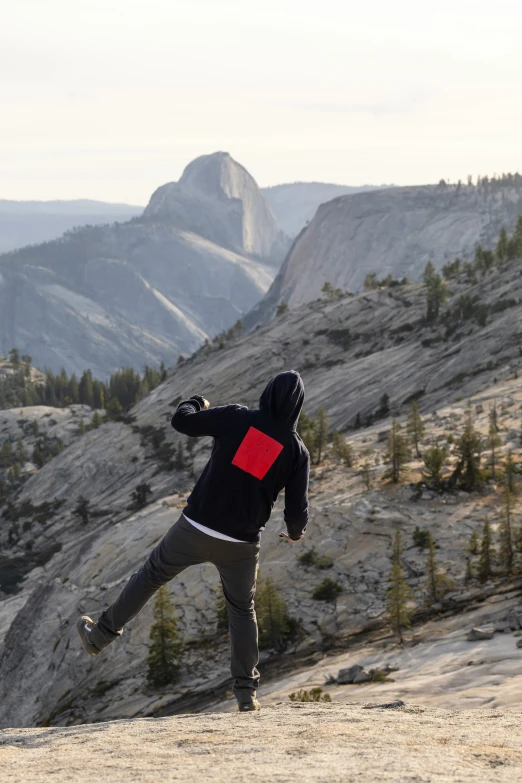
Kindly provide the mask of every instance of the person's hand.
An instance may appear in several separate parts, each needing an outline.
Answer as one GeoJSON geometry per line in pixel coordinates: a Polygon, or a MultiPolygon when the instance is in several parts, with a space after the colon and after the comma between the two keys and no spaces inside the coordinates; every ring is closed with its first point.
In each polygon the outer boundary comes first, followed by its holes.
{"type": "Polygon", "coordinates": [[[203,406],[203,410],[206,410],[210,408],[210,403],[207,399],[203,398],[204,405],[203,406]]]}
{"type": "Polygon", "coordinates": [[[301,538],[297,539],[293,539],[285,532],[279,532],[279,537],[283,538],[291,542],[292,543],[296,543],[301,540],[304,536],[304,534],[299,537],[301,538]]]}

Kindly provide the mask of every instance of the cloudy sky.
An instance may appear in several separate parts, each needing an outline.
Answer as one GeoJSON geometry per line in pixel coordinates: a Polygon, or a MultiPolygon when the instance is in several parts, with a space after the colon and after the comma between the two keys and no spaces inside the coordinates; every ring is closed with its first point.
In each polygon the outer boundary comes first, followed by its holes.
{"type": "Polygon", "coordinates": [[[518,0],[439,0],[433,4],[415,0],[358,0],[137,0],[0,0],[2,23],[0,27],[0,198],[43,199],[84,197],[144,204],[158,185],[178,178],[187,162],[199,155],[224,149],[249,169],[261,186],[299,180],[329,181],[345,184],[420,183],[522,169],[522,3],[518,0]]]}

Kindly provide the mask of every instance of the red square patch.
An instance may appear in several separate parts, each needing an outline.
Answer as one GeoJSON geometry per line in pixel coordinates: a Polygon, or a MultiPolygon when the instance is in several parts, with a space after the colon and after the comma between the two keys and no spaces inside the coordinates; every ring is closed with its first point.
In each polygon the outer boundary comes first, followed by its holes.
{"type": "Polygon", "coordinates": [[[264,477],[277,458],[283,448],[282,444],[255,428],[251,426],[245,436],[232,460],[232,464],[260,479],[264,477]]]}

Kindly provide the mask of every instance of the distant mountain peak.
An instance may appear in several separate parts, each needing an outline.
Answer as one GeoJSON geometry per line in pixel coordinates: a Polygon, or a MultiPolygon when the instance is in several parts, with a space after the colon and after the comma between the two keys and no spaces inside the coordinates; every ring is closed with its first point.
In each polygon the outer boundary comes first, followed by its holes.
{"type": "Polygon", "coordinates": [[[279,226],[276,217],[255,180],[228,152],[219,151],[198,157],[187,165],[179,181],[163,185],[154,192],[144,213],[144,219],[160,220],[175,228],[192,231],[235,252],[252,254],[269,261],[281,262],[289,244],[279,226]]]}

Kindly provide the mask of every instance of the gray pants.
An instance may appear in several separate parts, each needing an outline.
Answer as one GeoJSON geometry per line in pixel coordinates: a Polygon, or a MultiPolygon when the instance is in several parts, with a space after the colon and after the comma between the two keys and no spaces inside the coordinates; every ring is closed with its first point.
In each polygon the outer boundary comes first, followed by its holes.
{"type": "Polygon", "coordinates": [[[153,551],[143,566],[130,579],[118,598],[101,616],[91,632],[92,642],[101,650],[122,634],[123,626],[137,615],[158,589],[190,566],[209,562],[214,564],[219,572],[228,609],[231,652],[231,673],[234,680],[234,691],[239,701],[249,701],[259,685],[258,658],[258,635],[254,601],[260,544],[231,542],[213,537],[197,529],[181,516],[153,551]]]}

